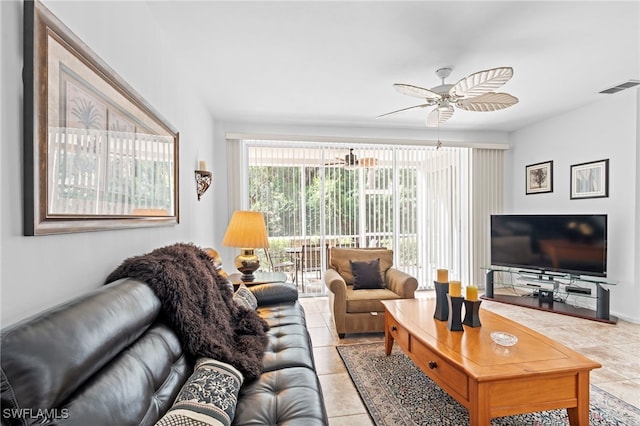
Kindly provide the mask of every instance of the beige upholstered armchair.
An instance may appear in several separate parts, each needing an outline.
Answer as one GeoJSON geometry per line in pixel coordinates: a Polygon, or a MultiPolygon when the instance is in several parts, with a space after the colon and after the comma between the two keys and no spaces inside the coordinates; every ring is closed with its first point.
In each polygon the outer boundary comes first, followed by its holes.
{"type": "Polygon", "coordinates": [[[335,247],[329,249],[329,269],[325,272],[324,280],[329,292],[329,300],[335,325],[340,338],[348,333],[384,332],[384,307],[380,301],[384,300],[413,298],[418,285],[417,279],[406,273],[392,267],[393,261],[393,250],[377,248],[367,249],[355,248],[339,248],[335,247]],[[379,280],[372,273],[379,265],[379,280]]]}

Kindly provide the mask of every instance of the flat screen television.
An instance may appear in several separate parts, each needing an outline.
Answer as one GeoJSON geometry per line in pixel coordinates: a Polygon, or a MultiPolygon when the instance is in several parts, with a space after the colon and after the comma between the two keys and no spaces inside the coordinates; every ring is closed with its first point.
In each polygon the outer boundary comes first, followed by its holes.
{"type": "Polygon", "coordinates": [[[551,272],[607,277],[607,214],[567,214],[565,215],[491,215],[491,264],[495,266],[504,266],[544,272],[551,272]]]}

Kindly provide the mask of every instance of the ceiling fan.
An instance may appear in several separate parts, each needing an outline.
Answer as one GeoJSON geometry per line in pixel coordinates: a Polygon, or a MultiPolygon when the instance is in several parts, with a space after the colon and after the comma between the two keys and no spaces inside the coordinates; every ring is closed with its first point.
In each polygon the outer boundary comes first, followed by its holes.
{"type": "Polygon", "coordinates": [[[346,167],[360,167],[369,168],[377,166],[377,159],[373,157],[365,157],[360,159],[353,153],[354,149],[349,149],[349,153],[342,158],[336,157],[334,161],[326,162],[324,166],[330,166],[334,165],[346,167]]]}
{"type": "Polygon", "coordinates": [[[436,71],[437,76],[441,78],[442,84],[438,86],[428,89],[412,85],[395,83],[394,87],[399,93],[423,99],[425,103],[382,114],[377,118],[416,108],[423,108],[431,106],[437,106],[427,115],[426,127],[436,127],[447,121],[454,113],[453,105],[464,110],[478,112],[495,111],[507,108],[518,103],[518,98],[506,93],[497,93],[493,91],[507,82],[513,76],[513,69],[509,67],[500,67],[474,73],[454,84],[445,84],[445,79],[451,74],[452,68],[441,68],[436,71]]]}

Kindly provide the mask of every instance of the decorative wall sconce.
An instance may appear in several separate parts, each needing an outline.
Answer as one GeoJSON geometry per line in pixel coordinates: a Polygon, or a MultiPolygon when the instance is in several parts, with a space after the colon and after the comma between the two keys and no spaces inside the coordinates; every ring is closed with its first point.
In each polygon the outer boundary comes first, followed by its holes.
{"type": "Polygon", "coordinates": [[[195,171],[196,188],[197,192],[198,201],[200,201],[201,197],[208,189],[212,182],[212,173],[206,170],[206,161],[199,161],[199,169],[195,171]]]}

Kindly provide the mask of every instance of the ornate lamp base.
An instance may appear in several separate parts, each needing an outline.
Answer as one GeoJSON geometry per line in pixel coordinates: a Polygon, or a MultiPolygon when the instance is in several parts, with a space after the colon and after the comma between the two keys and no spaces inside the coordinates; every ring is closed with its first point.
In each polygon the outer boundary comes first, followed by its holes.
{"type": "Polygon", "coordinates": [[[241,280],[244,282],[253,282],[255,279],[254,272],[259,269],[260,265],[259,259],[257,255],[255,254],[254,249],[249,249],[241,248],[241,254],[235,258],[235,266],[238,271],[242,273],[241,280]]]}

